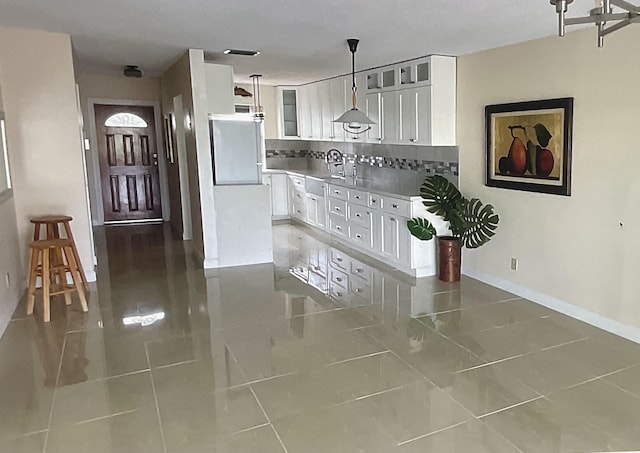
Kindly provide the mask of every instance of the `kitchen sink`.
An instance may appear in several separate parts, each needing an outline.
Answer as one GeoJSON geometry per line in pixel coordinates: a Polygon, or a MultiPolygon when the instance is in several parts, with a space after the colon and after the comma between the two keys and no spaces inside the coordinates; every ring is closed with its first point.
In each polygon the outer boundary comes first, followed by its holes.
{"type": "Polygon", "coordinates": [[[324,196],[324,181],[323,179],[307,176],[305,178],[305,187],[307,193],[322,197],[324,196]]]}

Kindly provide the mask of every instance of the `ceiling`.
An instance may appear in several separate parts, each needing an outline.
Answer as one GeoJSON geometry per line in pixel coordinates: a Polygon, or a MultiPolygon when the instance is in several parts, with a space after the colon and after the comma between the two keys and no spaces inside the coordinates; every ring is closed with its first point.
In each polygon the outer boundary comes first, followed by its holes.
{"type": "MultiPolygon", "coordinates": [[[[30,28],[70,33],[78,70],[106,73],[119,73],[125,64],[138,64],[146,75],[159,76],[188,48],[204,49],[208,60],[233,65],[238,81],[247,81],[251,73],[262,73],[266,84],[302,83],[350,71],[350,58],[345,39],[353,37],[361,39],[356,62],[358,70],[432,54],[459,55],[555,34],[557,15],[547,0],[268,0],[0,0],[0,25],[30,28]],[[257,57],[226,56],[221,53],[225,48],[261,50],[257,57]]],[[[570,15],[582,15],[593,6],[593,0],[578,0],[571,5],[570,15]]]]}

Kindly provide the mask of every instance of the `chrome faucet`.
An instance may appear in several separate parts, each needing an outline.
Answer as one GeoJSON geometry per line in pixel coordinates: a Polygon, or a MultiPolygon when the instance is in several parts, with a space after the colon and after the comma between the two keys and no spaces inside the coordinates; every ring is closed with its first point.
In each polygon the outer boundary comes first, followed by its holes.
{"type": "Polygon", "coordinates": [[[328,151],[326,155],[325,159],[329,173],[331,174],[331,167],[332,165],[336,167],[341,165],[342,167],[338,174],[339,177],[344,178],[345,176],[345,165],[346,159],[344,155],[340,150],[333,148],[328,151]]]}

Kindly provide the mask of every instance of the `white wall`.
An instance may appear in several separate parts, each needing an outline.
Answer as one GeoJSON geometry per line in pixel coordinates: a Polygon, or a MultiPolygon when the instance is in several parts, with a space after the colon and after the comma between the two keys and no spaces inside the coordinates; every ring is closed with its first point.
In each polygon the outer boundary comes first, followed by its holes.
{"type": "MultiPolygon", "coordinates": [[[[265,116],[264,121],[265,139],[278,139],[278,100],[279,102],[277,90],[275,86],[264,85],[260,84],[261,99],[261,103],[263,107],[263,111],[265,116]]],[[[245,105],[253,105],[253,97],[248,97],[234,96],[234,104],[245,105]]],[[[237,83],[233,86],[237,86],[243,88],[253,94],[253,88],[252,84],[245,84],[237,83]]]]}
{"type": "MultiPolygon", "coordinates": [[[[160,102],[161,98],[160,78],[130,78],[122,76],[116,76],[81,72],[75,77],[79,87],[81,107],[84,120],[84,136],[90,139],[90,125],[96,120],[90,116],[89,99],[134,100],[139,101],[160,102]]],[[[96,183],[93,170],[95,163],[93,159],[95,154],[90,151],[87,155],[87,173],[88,177],[91,211],[94,222],[99,218],[97,211],[96,193],[93,189],[96,183]]]]}
{"type": "MultiPolygon", "coordinates": [[[[72,227],[82,263],[90,280],[95,279],[91,246],[91,225],[85,187],[83,152],[80,135],[71,44],[69,35],[56,33],[0,27],[0,83],[3,89],[3,99],[6,118],[10,163],[13,180],[15,210],[17,219],[19,252],[22,259],[22,269],[26,267],[27,245],[33,234],[33,228],[29,221],[30,217],[47,214],[65,214],[73,216],[72,227]]],[[[23,280],[22,287],[27,285],[23,280]]]]}
{"type": "MultiPolygon", "coordinates": [[[[18,244],[19,240],[16,222],[16,214],[12,190],[0,192],[0,251],[0,301],[0,337],[6,328],[18,302],[24,290],[22,286],[24,272],[22,268],[18,244]],[[5,278],[9,274],[9,287],[5,282],[5,278]]],[[[2,97],[2,87],[0,83],[0,114],[4,113],[2,97]]],[[[0,81],[2,78],[2,68],[0,64],[0,81]]],[[[3,148],[0,144],[0,153],[3,148]]]]}
{"type": "MultiPolygon", "coordinates": [[[[640,26],[631,26],[607,37],[605,47],[597,49],[594,29],[569,33],[564,39],[552,37],[460,57],[458,61],[458,143],[460,147],[460,179],[462,192],[494,205],[501,218],[496,237],[483,248],[464,252],[464,271],[537,298],[541,301],[571,309],[586,319],[624,329],[623,325],[640,327],[640,279],[637,275],[640,265],[640,156],[637,133],[640,122],[640,26]],[[484,187],[485,163],[484,106],[490,104],[549,98],[575,97],[574,106],[572,197],[566,197],[484,187]],[[510,257],[519,258],[518,272],[510,271],[510,257]]],[[[640,331],[632,330],[631,336],[640,331]]]]}
{"type": "MultiPolygon", "coordinates": [[[[183,229],[182,216],[185,212],[190,218],[191,224],[191,239],[193,243],[193,249],[199,256],[204,257],[204,249],[202,223],[202,219],[200,207],[200,191],[198,173],[198,162],[196,140],[193,127],[190,131],[186,129],[179,129],[184,132],[184,137],[179,137],[178,140],[184,140],[185,150],[185,160],[179,160],[177,154],[175,164],[168,164],[168,173],[170,204],[172,214],[171,223],[174,230],[184,233],[183,229]],[[181,170],[188,181],[181,182],[188,185],[189,199],[183,200],[181,196],[181,185],[180,174],[181,170]],[[182,208],[182,202],[189,204],[189,208],[186,212],[182,208]],[[186,167],[187,172],[183,173],[186,167]]],[[[190,53],[189,50],[171,66],[161,78],[162,98],[162,106],[163,114],[171,113],[182,118],[185,112],[175,112],[174,103],[174,97],[182,95],[182,107],[193,120],[194,114],[194,99],[191,80],[190,53]]]]}

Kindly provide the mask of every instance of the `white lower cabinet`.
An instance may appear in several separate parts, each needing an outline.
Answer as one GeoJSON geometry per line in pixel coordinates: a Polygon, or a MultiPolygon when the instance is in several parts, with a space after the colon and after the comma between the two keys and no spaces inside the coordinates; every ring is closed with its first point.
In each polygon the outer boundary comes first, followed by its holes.
{"type": "Polygon", "coordinates": [[[270,186],[271,202],[271,213],[273,219],[284,219],[289,217],[289,193],[287,179],[287,175],[283,173],[277,173],[263,176],[264,184],[270,186]]]}
{"type": "Polygon", "coordinates": [[[320,197],[316,195],[311,194],[307,194],[307,222],[312,225],[324,229],[326,226],[326,214],[325,201],[324,197],[320,197]]]}
{"type": "Polygon", "coordinates": [[[302,221],[307,222],[307,205],[305,183],[304,177],[288,175],[288,184],[289,210],[290,216],[302,221]]]}
{"type": "Polygon", "coordinates": [[[404,265],[410,265],[410,235],[406,224],[409,219],[385,212],[381,215],[382,231],[382,241],[381,239],[382,253],[384,256],[404,265]]]}
{"type": "MultiPolygon", "coordinates": [[[[293,218],[314,227],[326,230],[337,239],[358,250],[382,261],[404,272],[418,277],[435,275],[435,241],[421,241],[411,236],[407,226],[407,219],[414,217],[427,217],[439,231],[446,231],[446,225],[438,218],[429,213],[423,205],[419,197],[412,200],[391,197],[373,192],[358,190],[331,184],[325,186],[325,197],[306,192],[305,177],[288,174],[289,215],[293,218]]],[[[350,270],[350,261],[336,252],[328,259],[332,267],[367,281],[368,269],[362,265],[350,270]]],[[[370,294],[362,292],[362,288],[354,283],[356,290],[344,285],[345,278],[330,280],[330,289],[339,297],[338,293],[343,294],[354,293],[366,299],[370,294]],[[333,287],[342,284],[342,290],[333,287]]]]}
{"type": "Polygon", "coordinates": [[[435,274],[435,252],[434,241],[421,241],[411,236],[407,226],[407,219],[414,217],[428,217],[440,231],[446,230],[446,226],[436,217],[427,212],[420,199],[410,200],[384,196],[374,192],[365,192],[361,190],[334,188],[328,191],[328,203],[330,211],[330,232],[359,250],[397,268],[406,273],[420,277],[435,274]],[[343,213],[346,205],[346,218],[343,213]]]}

